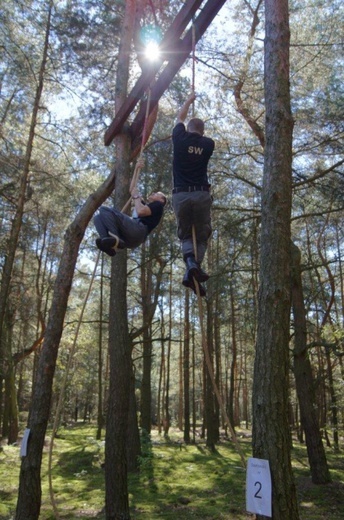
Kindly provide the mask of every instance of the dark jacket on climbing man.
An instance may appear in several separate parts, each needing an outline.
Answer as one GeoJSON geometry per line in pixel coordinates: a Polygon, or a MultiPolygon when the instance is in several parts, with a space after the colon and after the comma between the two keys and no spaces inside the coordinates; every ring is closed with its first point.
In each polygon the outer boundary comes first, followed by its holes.
{"type": "Polygon", "coordinates": [[[144,242],[148,235],[159,223],[163,214],[164,205],[158,201],[153,201],[147,204],[151,211],[151,215],[133,218],[114,207],[105,206],[101,206],[95,215],[93,221],[101,240],[110,236],[118,236],[124,243],[125,247],[132,248],[137,247],[144,242]]]}
{"type": "MultiPolygon", "coordinates": [[[[147,226],[148,230],[148,234],[158,225],[162,217],[164,209],[164,205],[160,202],[158,201],[154,201],[152,202],[147,204],[151,211],[151,215],[143,217],[139,217],[138,220],[142,223],[147,226]]],[[[145,204],[143,201],[141,202],[145,204]]]]}
{"type": "Polygon", "coordinates": [[[173,158],[173,184],[175,188],[180,188],[190,186],[209,186],[207,171],[208,162],[213,153],[215,147],[215,143],[212,139],[193,132],[188,132],[183,122],[178,122],[173,129],[172,137],[174,149],[173,158]]]}

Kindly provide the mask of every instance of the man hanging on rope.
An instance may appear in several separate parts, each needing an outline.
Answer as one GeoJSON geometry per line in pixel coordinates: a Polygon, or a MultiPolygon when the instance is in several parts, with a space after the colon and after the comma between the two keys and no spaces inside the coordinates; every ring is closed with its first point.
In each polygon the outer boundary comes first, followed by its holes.
{"type": "Polygon", "coordinates": [[[173,142],[173,191],[172,202],[177,221],[178,231],[178,236],[181,241],[183,258],[186,264],[186,271],[182,282],[184,286],[189,287],[196,292],[194,279],[199,283],[200,295],[205,296],[205,290],[200,283],[208,280],[209,276],[201,267],[207,247],[207,243],[211,233],[211,207],[212,201],[207,171],[208,162],[214,150],[215,144],[211,138],[204,136],[204,123],[201,119],[195,118],[190,119],[186,129],[184,124],[189,108],[197,96],[192,92],[178,113],[176,124],[173,130],[172,138],[173,142]],[[193,227],[196,240],[196,251],[194,250],[193,237],[193,227]]]}
{"type": "Polygon", "coordinates": [[[96,244],[99,249],[110,256],[114,256],[118,249],[130,248],[131,249],[135,248],[142,244],[150,233],[159,223],[162,217],[166,200],[165,195],[161,192],[152,193],[147,199],[147,203],[143,200],[136,187],[134,187],[131,193],[135,208],[135,217],[133,218],[123,213],[117,209],[106,206],[101,206],[96,214],[94,218],[94,224],[100,237],[96,239],[96,244]]]}

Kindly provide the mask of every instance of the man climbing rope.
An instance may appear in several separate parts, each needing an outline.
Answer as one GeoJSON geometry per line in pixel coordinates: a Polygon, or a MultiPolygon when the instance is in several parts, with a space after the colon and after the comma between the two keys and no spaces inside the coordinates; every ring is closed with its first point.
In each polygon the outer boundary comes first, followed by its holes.
{"type": "Polygon", "coordinates": [[[205,295],[204,287],[200,283],[208,280],[209,276],[201,267],[207,247],[207,242],[211,234],[211,216],[210,212],[212,201],[207,171],[208,162],[214,150],[215,144],[211,138],[204,136],[204,121],[197,118],[190,119],[186,129],[184,123],[190,106],[194,101],[196,97],[193,91],[179,111],[172,135],[173,145],[173,190],[172,203],[177,221],[178,231],[178,236],[181,241],[183,258],[186,264],[186,270],[182,283],[196,292],[194,279],[198,282],[201,296],[205,295]],[[193,243],[193,227],[196,239],[196,252],[193,243]]]}
{"type": "Polygon", "coordinates": [[[147,199],[147,204],[143,199],[135,186],[131,193],[135,208],[135,217],[133,218],[123,213],[117,209],[105,206],[100,207],[93,220],[99,236],[96,240],[96,244],[99,249],[110,256],[114,256],[119,249],[129,248],[132,249],[137,247],[143,243],[151,232],[159,223],[162,217],[165,205],[167,200],[164,194],[161,192],[152,193],[147,199]]]}

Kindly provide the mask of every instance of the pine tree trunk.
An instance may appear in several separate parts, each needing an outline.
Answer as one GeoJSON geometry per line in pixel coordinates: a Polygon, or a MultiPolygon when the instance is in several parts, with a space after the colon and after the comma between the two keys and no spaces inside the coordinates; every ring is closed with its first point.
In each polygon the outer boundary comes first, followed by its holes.
{"type": "MultiPolygon", "coordinates": [[[[221,335],[221,329],[219,315],[217,311],[219,304],[216,298],[215,302],[214,323],[214,346],[215,354],[216,376],[216,383],[219,390],[219,393],[224,403],[225,410],[227,410],[226,405],[226,399],[224,390],[223,386],[222,369],[221,344],[222,344],[221,335]]],[[[216,415],[218,419],[218,430],[223,425],[225,421],[225,417],[220,412],[220,404],[216,398],[216,415]],[[221,417],[221,423],[220,420],[220,415],[221,417]]]]}
{"type": "Polygon", "coordinates": [[[184,440],[186,443],[190,443],[190,315],[190,303],[189,292],[185,290],[185,299],[184,312],[185,316],[184,321],[184,349],[183,364],[184,398],[184,440]]]}
{"type": "MultiPolygon", "coordinates": [[[[44,84],[49,42],[51,25],[51,20],[52,2],[50,2],[47,15],[47,20],[42,57],[38,78],[38,82],[35,95],[25,155],[22,174],[20,180],[19,191],[17,195],[17,205],[11,228],[10,237],[8,242],[9,246],[5,256],[1,282],[0,301],[0,384],[2,379],[6,377],[7,371],[10,370],[12,352],[10,342],[6,342],[4,326],[6,311],[10,290],[13,266],[22,223],[28,179],[30,170],[30,165],[39,110],[44,84]]],[[[0,424],[2,422],[0,416],[0,424]]]]}
{"type": "Polygon", "coordinates": [[[152,400],[151,381],[152,359],[152,321],[157,307],[163,271],[166,263],[158,257],[154,257],[154,246],[151,241],[147,241],[142,247],[141,270],[141,285],[140,290],[142,297],[143,362],[143,370],[141,386],[141,427],[148,435],[151,431],[152,417],[152,400]],[[153,272],[153,263],[158,270],[153,272]],[[147,250],[147,242],[149,246],[147,250]]]}
{"type": "MultiPolygon", "coordinates": [[[[157,407],[157,411],[156,418],[159,436],[161,433],[162,417],[163,403],[162,405],[163,400],[162,396],[163,392],[164,381],[165,363],[165,350],[164,343],[162,340],[161,345],[161,355],[160,359],[159,380],[158,386],[157,407]]],[[[161,323],[161,330],[164,331],[164,317],[162,312],[161,323]]]]}
{"type": "Polygon", "coordinates": [[[290,235],[292,156],[292,134],[293,124],[290,106],[289,77],[289,43],[290,39],[288,5],[287,0],[265,0],[266,27],[265,50],[266,141],[262,198],[261,246],[257,344],[254,371],[253,398],[253,457],[269,460],[272,482],[272,507],[274,520],[299,520],[296,493],[290,458],[290,433],[288,421],[289,354],[290,292],[290,235]]]}
{"type": "MultiPolygon", "coordinates": [[[[115,257],[112,264],[111,281],[109,332],[110,378],[106,426],[105,445],[105,472],[106,492],[105,496],[106,512],[106,519],[121,519],[126,520],[130,518],[127,482],[127,437],[129,421],[131,362],[131,342],[129,338],[126,294],[127,288],[127,261],[126,252],[115,257]]],[[[125,163],[124,157],[122,156],[123,163],[125,163]]]]}
{"type": "MultiPolygon", "coordinates": [[[[171,349],[171,341],[169,338],[165,360],[165,382],[164,389],[163,412],[163,425],[164,435],[167,436],[169,431],[170,425],[169,399],[170,385],[170,371],[171,349]]],[[[171,337],[172,331],[172,269],[170,272],[170,280],[169,303],[169,337],[171,337]]]]}
{"type": "MultiPolygon", "coordinates": [[[[109,394],[106,425],[105,462],[105,508],[107,520],[130,520],[127,476],[128,471],[127,462],[127,436],[129,423],[131,379],[131,351],[132,347],[128,327],[127,300],[127,252],[123,251],[112,259],[109,325],[109,345],[110,377],[109,394]]],[[[128,0],[125,5],[125,12],[123,21],[116,80],[116,97],[115,110],[117,113],[126,98],[129,74],[130,53],[135,17],[136,0],[128,0]]],[[[118,164],[115,196],[114,203],[117,208],[123,208],[128,197],[130,180],[130,170],[129,166],[131,151],[131,138],[126,132],[116,137],[116,164],[118,164]]]]}
{"type": "Polygon", "coordinates": [[[304,304],[300,262],[300,250],[292,243],[292,301],[294,320],[295,337],[294,358],[294,372],[297,392],[301,416],[301,422],[305,435],[308,455],[313,483],[318,484],[325,484],[331,481],[324,448],[322,442],[318,418],[315,406],[314,385],[311,366],[307,349],[307,333],[306,312],[304,304]]]}
{"type": "Polygon", "coordinates": [[[335,452],[339,452],[339,446],[338,423],[338,409],[337,398],[335,389],[334,384],[332,362],[330,352],[328,347],[326,347],[325,356],[326,356],[327,372],[328,385],[330,397],[331,420],[333,435],[333,444],[335,452]]]}
{"type": "MultiPolygon", "coordinates": [[[[219,422],[218,417],[216,414],[216,399],[211,376],[209,370],[208,363],[206,363],[206,359],[204,359],[205,367],[205,404],[204,408],[206,429],[207,433],[206,440],[206,446],[215,452],[215,446],[219,439],[219,431],[218,426],[219,422]]],[[[214,362],[213,329],[211,320],[208,313],[207,322],[207,332],[206,347],[208,350],[211,368],[214,374],[214,362]]]]}
{"type": "Polygon", "coordinates": [[[39,359],[28,423],[30,434],[27,456],[22,459],[16,516],[16,520],[38,520],[41,502],[41,493],[40,476],[42,455],[47,425],[49,420],[53,381],[59,344],[63,329],[65,315],[76,263],[79,247],[86,228],[95,211],[110,194],[114,186],[115,172],[113,172],[97,191],[91,194],[66,232],[64,246],[53,291],[53,297],[42,350],[39,359]]]}
{"type": "MultiPolygon", "coordinates": [[[[4,402],[2,428],[2,437],[7,438],[8,444],[13,444],[18,441],[19,423],[19,414],[17,400],[17,391],[15,381],[15,369],[12,357],[8,357],[7,370],[4,380],[4,402]]],[[[11,346],[13,339],[14,311],[7,307],[3,330],[3,344],[8,352],[9,354],[12,350],[11,346]]]]}
{"type": "Polygon", "coordinates": [[[103,350],[102,346],[103,340],[103,325],[102,321],[103,313],[103,285],[104,263],[104,256],[102,256],[101,261],[100,286],[99,316],[98,346],[98,391],[97,414],[97,430],[96,439],[99,440],[101,439],[102,431],[104,424],[103,401],[103,350]]]}
{"type": "Polygon", "coordinates": [[[192,329],[192,363],[191,361],[192,367],[192,423],[193,441],[195,444],[196,438],[197,417],[196,402],[196,360],[195,343],[195,339],[194,326],[192,329]]]}
{"type": "Polygon", "coordinates": [[[164,403],[163,424],[163,428],[165,437],[167,437],[169,432],[170,426],[170,412],[169,408],[170,398],[170,371],[171,349],[171,342],[169,339],[165,360],[165,378],[164,399],[164,403]]]}
{"type": "Polygon", "coordinates": [[[49,419],[53,380],[59,343],[62,334],[65,315],[80,243],[84,235],[85,230],[95,211],[110,194],[114,186],[115,172],[113,171],[105,182],[99,187],[97,191],[91,194],[66,232],[63,251],[54,287],[53,297],[43,345],[38,365],[28,423],[30,431],[27,454],[22,460],[20,475],[18,497],[16,513],[16,520],[38,520],[41,504],[41,464],[46,430],[49,419]]]}
{"type": "Polygon", "coordinates": [[[3,433],[8,439],[8,444],[14,444],[18,440],[19,424],[19,418],[17,400],[17,391],[15,383],[15,375],[14,368],[12,363],[10,363],[5,379],[5,395],[4,418],[4,428],[3,433]]]}
{"type": "Polygon", "coordinates": [[[141,388],[141,425],[142,429],[149,435],[151,431],[151,415],[152,417],[151,407],[152,400],[151,385],[152,354],[151,328],[143,330],[143,366],[141,388]]]}
{"type": "Polygon", "coordinates": [[[183,431],[183,407],[184,397],[183,374],[183,365],[184,367],[183,358],[183,343],[184,342],[180,341],[179,348],[179,359],[178,368],[179,366],[178,375],[179,380],[178,399],[178,427],[180,431],[183,431]]]}
{"type": "Polygon", "coordinates": [[[130,383],[130,394],[128,426],[127,441],[127,463],[129,472],[137,471],[139,468],[139,458],[141,455],[141,442],[138,421],[137,404],[136,400],[135,387],[135,373],[132,365],[130,383]]]}
{"type": "Polygon", "coordinates": [[[232,341],[232,355],[230,375],[229,394],[229,402],[228,406],[229,412],[229,421],[234,431],[236,424],[235,412],[234,414],[235,406],[236,385],[237,377],[237,343],[236,338],[235,315],[235,306],[232,282],[230,285],[230,311],[231,319],[232,341]]]}
{"type": "Polygon", "coordinates": [[[142,247],[141,266],[141,279],[140,290],[142,298],[142,316],[143,338],[143,362],[141,388],[141,428],[149,435],[151,431],[151,424],[152,412],[151,408],[152,404],[151,379],[152,359],[151,323],[152,317],[152,293],[152,263],[147,261],[147,252],[144,244],[142,247]]]}

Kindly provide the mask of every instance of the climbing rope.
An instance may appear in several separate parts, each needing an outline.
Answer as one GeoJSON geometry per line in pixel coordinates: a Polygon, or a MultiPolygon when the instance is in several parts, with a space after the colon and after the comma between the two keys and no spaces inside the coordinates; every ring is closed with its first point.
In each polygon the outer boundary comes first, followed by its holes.
{"type": "MultiPolygon", "coordinates": [[[[196,42],[196,30],[194,22],[192,24],[192,91],[194,94],[195,90],[195,83],[196,63],[196,57],[195,53],[196,47],[195,40],[196,42]]],[[[195,117],[195,105],[193,101],[192,106],[192,117],[195,117]]]]}
{"type": "MultiPolygon", "coordinates": [[[[246,468],[246,459],[236,436],[234,429],[231,424],[222,398],[216,382],[212,362],[210,356],[206,337],[206,333],[204,323],[202,299],[200,292],[200,288],[199,284],[195,278],[193,278],[194,285],[196,290],[199,312],[199,318],[201,331],[202,347],[204,354],[208,372],[222,415],[229,429],[233,441],[240,456],[243,467],[246,468]]],[[[196,28],[194,22],[192,25],[192,92],[195,92],[196,59],[196,47],[195,43],[196,39],[195,34],[196,28]]],[[[192,232],[193,248],[196,261],[198,260],[197,255],[197,240],[195,226],[192,224],[192,232]]],[[[192,116],[195,117],[195,105],[193,101],[192,106],[192,116]]]]}
{"type": "MultiPolygon", "coordinates": [[[[201,331],[202,348],[204,353],[206,363],[209,376],[211,380],[214,392],[221,410],[222,415],[231,433],[231,437],[240,456],[243,467],[246,468],[246,461],[245,456],[236,436],[234,429],[231,424],[222,398],[216,382],[212,362],[210,357],[208,345],[207,343],[203,312],[202,298],[200,294],[200,288],[197,280],[193,278],[194,286],[195,284],[199,313],[199,319],[201,331]]],[[[197,242],[195,228],[193,224],[192,231],[193,246],[196,262],[197,260],[197,242]]]]}
{"type": "MultiPolygon", "coordinates": [[[[138,181],[140,172],[143,167],[144,162],[143,161],[143,154],[147,138],[147,131],[149,114],[151,97],[151,88],[149,88],[147,97],[147,101],[145,117],[143,129],[142,134],[141,146],[139,156],[137,160],[130,186],[130,193],[136,188],[138,181]]],[[[131,195],[128,200],[124,206],[121,211],[124,213],[128,208],[131,202],[131,195]]]]}

